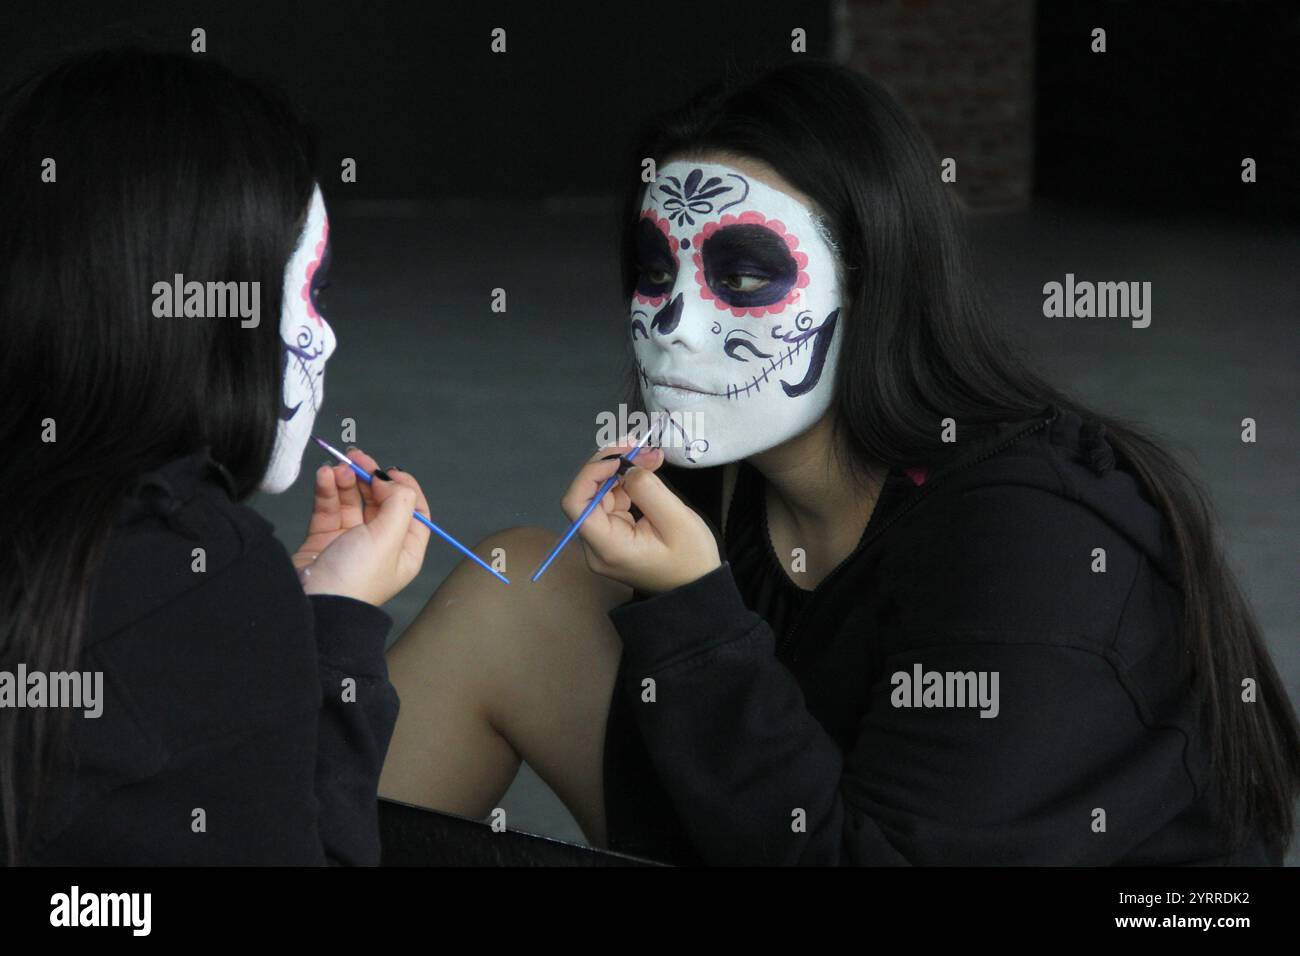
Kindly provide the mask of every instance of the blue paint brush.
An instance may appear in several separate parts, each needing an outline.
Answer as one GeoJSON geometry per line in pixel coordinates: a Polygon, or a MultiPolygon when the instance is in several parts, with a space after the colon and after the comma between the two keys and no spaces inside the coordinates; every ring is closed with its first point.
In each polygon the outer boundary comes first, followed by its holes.
{"type": "MultiPolygon", "coordinates": [[[[535,583],[574,536],[580,527],[614,485],[621,478],[621,469],[602,484],[591,501],[570,527],[532,576],[531,581],[535,583]]],[[[625,455],[621,456],[626,463],[631,463],[645,446],[656,430],[653,423],[643,438],[625,455]]]]}
{"type": "MultiPolygon", "coordinates": [[[[486,571],[505,584],[510,583],[506,577],[498,572],[469,549],[427,517],[418,511],[413,511],[413,517],[486,571]]],[[[360,479],[368,483],[373,483],[373,476],[358,465],[344,454],[321,439],[313,436],[312,440],[330,454],[351,467],[360,479]]]]}

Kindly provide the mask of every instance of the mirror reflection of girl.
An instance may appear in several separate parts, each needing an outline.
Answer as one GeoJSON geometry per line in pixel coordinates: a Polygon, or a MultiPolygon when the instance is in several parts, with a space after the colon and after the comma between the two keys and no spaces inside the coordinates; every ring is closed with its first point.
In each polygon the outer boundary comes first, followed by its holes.
{"type": "MultiPolygon", "coordinates": [[[[657,858],[714,863],[1161,863],[1277,861],[1288,840],[1300,766],[1296,719],[1249,608],[1225,566],[1200,492],[1167,453],[1136,429],[1086,408],[1027,370],[977,302],[940,166],[913,123],[878,85],[837,67],[803,63],[699,100],[651,123],[632,156],[655,158],[658,179],[629,182],[623,264],[638,385],[648,410],[686,413],[664,452],[645,453],[582,528],[585,556],[571,548],[536,585],[498,593],[472,569],[454,572],[388,658],[404,704],[380,792],[475,817],[490,811],[524,759],[556,790],[593,842],[657,858]],[[970,700],[923,693],[929,673],[971,676],[970,700]],[[1242,702],[1242,681],[1257,682],[1257,702],[1242,702]]],[[[603,448],[581,469],[562,501],[572,519],[618,465],[603,448]]],[[[514,568],[535,568],[555,535],[520,528],[493,537],[514,568]]]]}
{"type": "MultiPolygon", "coordinates": [[[[0,520],[0,671],[103,673],[98,717],[66,709],[0,709],[0,848],[9,862],[53,864],[377,863],[376,786],[398,705],[381,656],[390,619],[378,607],[409,583],[421,565],[429,532],[409,517],[425,501],[414,478],[400,473],[365,487],[345,465],[318,469],[308,538],[291,560],[264,520],[241,503],[256,491],[282,492],[293,482],[323,394],[323,369],[336,343],[322,306],[329,261],[328,221],[312,172],[313,139],[280,99],[207,60],[130,50],[79,56],[14,88],[0,111],[0,446],[6,507],[0,520]],[[260,317],[168,315],[154,288],[179,276],[198,282],[258,283],[260,317]],[[43,182],[44,156],[55,160],[54,176],[43,182]]],[[[377,463],[357,450],[351,457],[369,471],[377,463]]]]}

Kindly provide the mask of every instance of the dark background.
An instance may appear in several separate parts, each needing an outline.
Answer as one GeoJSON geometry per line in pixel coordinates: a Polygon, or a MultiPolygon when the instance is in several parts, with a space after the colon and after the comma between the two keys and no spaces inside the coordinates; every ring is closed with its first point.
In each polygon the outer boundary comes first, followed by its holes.
{"type": "MultiPolygon", "coordinates": [[[[1226,550],[1256,610],[1293,700],[1300,696],[1295,570],[1300,514],[1295,356],[1300,353],[1298,61],[1300,5],[1292,2],[1041,2],[1026,0],[890,0],[520,4],[360,3],[6,1],[0,9],[0,83],[72,50],[130,40],[187,51],[193,26],[207,29],[208,55],[281,86],[322,132],[322,183],[331,213],[334,254],[331,322],[339,335],[318,430],[336,437],[343,417],[356,420],[358,445],[420,477],[436,521],[469,543],[509,525],[565,526],[557,498],[594,444],[596,414],[617,408],[625,354],[625,310],[616,275],[614,190],[623,177],[626,142],[647,112],[671,107],[707,80],[788,59],[791,28],[807,30],[808,52],[862,65],[901,95],[945,155],[959,158],[975,260],[995,311],[1053,379],[1099,409],[1149,423],[1205,482],[1219,507],[1226,550]],[[1045,320],[1042,285],[1069,272],[1082,279],[1153,282],[1153,325],[1136,331],[1124,320],[1045,320]],[[340,184],[337,165],[343,156],[358,160],[358,182],[340,184]],[[1107,54],[1088,52],[1092,27],[1107,28],[1107,54]],[[1259,182],[1240,183],[1241,157],[1259,161],[1259,182]],[[490,30],[507,28],[507,54],[490,53],[490,30]],[[1259,443],[1242,444],[1240,421],[1259,421],[1259,443]],[[508,290],[507,314],[489,310],[494,288],[508,290]]],[[[502,802],[512,826],[574,840],[582,836],[551,792],[526,768],[502,802]]],[[[399,636],[456,562],[456,553],[434,541],[421,577],[389,606],[399,636]]],[[[300,539],[310,507],[309,478],[286,493],[254,500],[291,549],[300,539]]]]}
{"type": "Polygon", "coordinates": [[[1198,2],[1194,0],[1120,2],[1040,3],[1037,24],[1035,147],[1035,194],[1130,208],[1181,209],[1297,220],[1300,214],[1300,112],[1295,95],[1300,88],[1300,4],[1293,2],[1198,2]],[[1260,167],[1260,189],[1239,189],[1241,156],[1255,157],[1260,167]],[[1107,54],[1098,57],[1081,38],[1098,25],[1107,29],[1107,54]]]}
{"type": "MultiPolygon", "coordinates": [[[[360,174],[348,196],[368,200],[601,195],[615,190],[625,143],[641,116],[677,103],[706,80],[790,58],[789,29],[805,28],[810,56],[836,53],[842,4],[794,0],[449,4],[387,1],[258,2],[8,0],[0,12],[0,79],[9,80],[71,48],[103,42],[144,42],[187,51],[192,27],[207,29],[208,55],[281,86],[322,131],[322,164],[328,174],[345,155],[358,159],[360,174]],[[507,28],[507,55],[490,53],[490,31],[507,28]]],[[[1040,3],[1036,19],[1034,173],[1036,195],[1300,218],[1300,108],[1300,17],[1293,1],[1233,2],[1223,0],[1040,3]],[[1260,188],[1242,191],[1231,180],[1243,154],[1255,157],[1262,168],[1260,188]],[[1100,58],[1088,49],[1093,26],[1108,29],[1108,52],[1100,58]]],[[[996,20],[1008,5],[995,1],[960,4],[996,20]]],[[[903,6],[928,7],[926,0],[897,0],[903,6]]],[[[848,6],[890,6],[868,0],[848,6]]]]}
{"type": "Polygon", "coordinates": [[[788,23],[808,30],[810,54],[827,53],[829,4],[754,0],[743,3],[495,3],[453,4],[429,2],[173,2],[169,0],[94,3],[45,0],[5,4],[6,29],[0,30],[0,63],[9,74],[85,38],[149,41],[187,51],[192,28],[207,29],[208,54],[243,72],[269,79],[289,95],[322,132],[322,165],[337,170],[340,157],[356,157],[361,175],[349,195],[366,200],[595,195],[614,190],[623,146],[646,109],[667,109],[727,65],[764,64],[789,55],[789,30],[774,31],[771,23],[788,23]],[[507,54],[492,54],[489,35],[495,26],[507,29],[507,54]]]}

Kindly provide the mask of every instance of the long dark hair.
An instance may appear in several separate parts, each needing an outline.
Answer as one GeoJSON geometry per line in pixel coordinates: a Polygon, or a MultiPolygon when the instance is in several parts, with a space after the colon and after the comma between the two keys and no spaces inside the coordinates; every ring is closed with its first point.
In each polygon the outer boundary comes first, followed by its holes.
{"type": "Polygon", "coordinates": [[[918,126],[883,87],[865,76],[832,64],[809,60],[705,90],[684,107],[652,118],[632,147],[622,218],[623,291],[630,297],[637,277],[635,230],[644,184],[638,176],[642,161],[725,153],[762,161],[819,206],[840,248],[846,308],[832,410],[839,446],[863,474],[873,465],[941,464],[955,449],[940,440],[938,423],[949,416],[969,428],[1033,417],[1050,405],[1078,414],[1135,474],[1165,519],[1176,551],[1183,598],[1182,632],[1209,740],[1215,798],[1228,847],[1238,847],[1257,831],[1276,849],[1286,850],[1293,827],[1293,803],[1300,788],[1300,737],[1295,712],[1268,654],[1260,629],[1223,556],[1208,496],[1173,455],[1135,424],[1097,413],[1040,378],[992,319],[977,292],[954,201],[940,181],[938,160],[918,126]],[[1260,703],[1241,707],[1236,697],[1243,675],[1257,678],[1260,703]]]}
{"type": "MultiPolygon", "coordinates": [[[[14,86],[0,105],[0,448],[0,484],[7,502],[0,515],[0,667],[47,671],[76,671],[86,619],[88,593],[121,502],[138,475],[204,447],[227,469],[240,499],[253,493],[266,471],[275,439],[281,384],[279,325],[284,270],[298,237],[313,188],[314,138],[280,98],[207,59],[138,50],[109,50],[80,55],[14,86]],[[153,286],[180,273],[189,281],[261,281],[261,323],[245,329],[239,319],[155,318],[153,286]],[[53,159],[54,182],[42,181],[46,158],[53,159]]],[[[67,720],[37,709],[0,711],[0,843],[10,864],[21,860],[68,731],[67,720]]]]}

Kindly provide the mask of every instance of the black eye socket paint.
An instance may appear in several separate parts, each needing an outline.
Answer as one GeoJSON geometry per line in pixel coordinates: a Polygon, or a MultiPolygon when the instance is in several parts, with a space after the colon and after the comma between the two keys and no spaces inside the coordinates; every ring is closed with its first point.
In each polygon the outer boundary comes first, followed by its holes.
{"type": "Polygon", "coordinates": [[[720,301],[737,308],[766,306],[782,300],[798,280],[798,266],[783,238],[773,231],[758,224],[736,224],[718,229],[702,243],[701,252],[704,278],[709,288],[720,301]],[[751,276],[767,280],[758,289],[738,290],[726,283],[735,276],[751,276]]]}
{"type": "Polygon", "coordinates": [[[664,295],[671,289],[677,266],[666,236],[649,219],[641,219],[636,226],[636,251],[638,274],[636,291],[641,295],[653,298],[664,295]],[[660,278],[667,275],[667,279],[660,278]]]}
{"type": "Polygon", "coordinates": [[[329,274],[331,262],[331,243],[327,240],[321,259],[310,280],[310,293],[312,304],[318,314],[323,316],[326,312],[322,305],[325,297],[322,293],[330,287],[329,274]]]}

